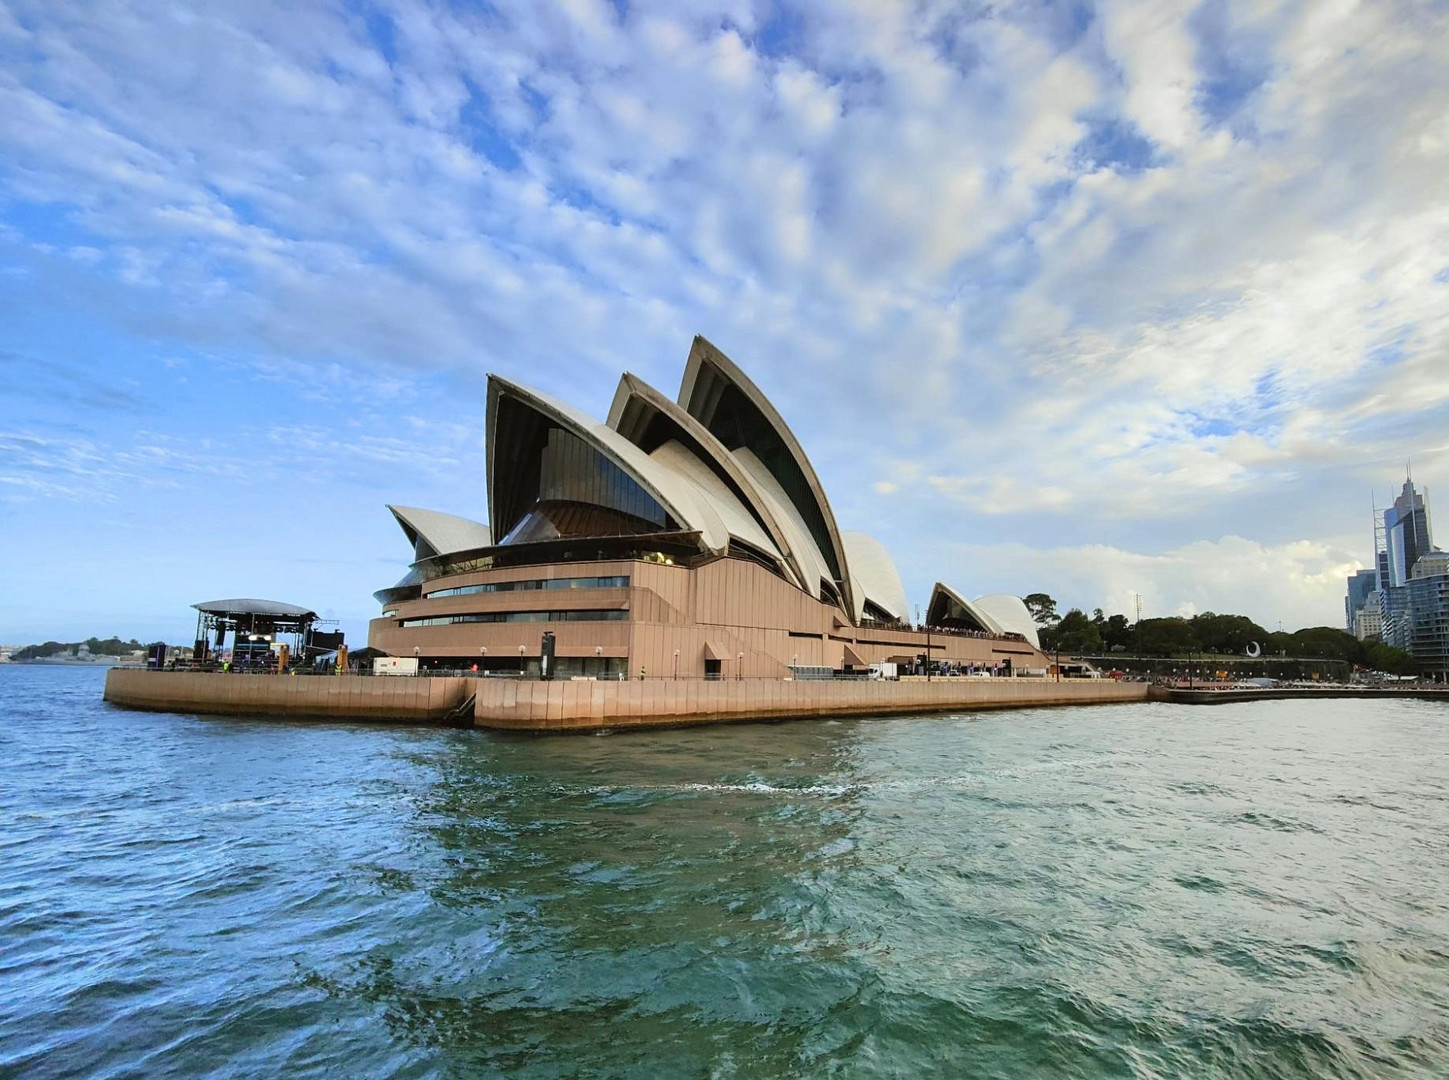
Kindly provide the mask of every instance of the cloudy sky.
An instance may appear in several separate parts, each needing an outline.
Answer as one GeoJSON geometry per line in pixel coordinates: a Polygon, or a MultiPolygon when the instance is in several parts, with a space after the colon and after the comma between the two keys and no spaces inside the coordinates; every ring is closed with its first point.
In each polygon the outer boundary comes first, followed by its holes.
{"type": "Polygon", "coordinates": [[[893,550],[917,604],[939,576],[969,593],[1049,591],[1065,604],[1125,611],[1138,591],[1145,615],[1240,610],[1269,627],[1340,622],[1344,575],[1370,561],[1370,497],[1386,498],[1411,458],[1416,479],[1449,500],[1449,8],[1443,3],[1239,0],[1049,3],[651,1],[270,3],[266,0],[0,0],[0,642],[114,633],[189,641],[193,601],[246,594],[304,603],[340,618],[355,639],[409,556],[387,501],[485,517],[484,374],[494,370],[603,414],[625,368],[673,395],[693,334],[702,332],[743,366],[780,407],[818,468],[842,526],[872,530],[893,550]]]}

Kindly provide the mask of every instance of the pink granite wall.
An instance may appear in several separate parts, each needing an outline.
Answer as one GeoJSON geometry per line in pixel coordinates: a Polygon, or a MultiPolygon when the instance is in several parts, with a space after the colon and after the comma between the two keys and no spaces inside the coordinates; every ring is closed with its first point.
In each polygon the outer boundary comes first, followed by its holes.
{"type": "Polygon", "coordinates": [[[141,669],[112,668],[107,675],[105,700],[129,708],[176,712],[285,715],[371,719],[438,721],[468,698],[478,681],[464,678],[259,675],[148,671],[141,669]]]}
{"type": "Polygon", "coordinates": [[[278,715],[438,722],[476,691],[475,725],[541,733],[795,717],[860,715],[1139,701],[1147,700],[1148,684],[1121,684],[1107,680],[965,679],[881,681],[737,680],[526,681],[443,677],[278,676],[169,672],[114,668],[107,675],[105,700],[124,707],[177,712],[278,715]]]}
{"type": "Polygon", "coordinates": [[[566,731],[704,723],[765,718],[858,715],[1143,701],[1148,699],[1148,684],[1105,680],[983,679],[952,678],[927,681],[701,680],[564,681],[556,682],[486,680],[479,683],[474,722],[479,726],[513,730],[566,731]]]}

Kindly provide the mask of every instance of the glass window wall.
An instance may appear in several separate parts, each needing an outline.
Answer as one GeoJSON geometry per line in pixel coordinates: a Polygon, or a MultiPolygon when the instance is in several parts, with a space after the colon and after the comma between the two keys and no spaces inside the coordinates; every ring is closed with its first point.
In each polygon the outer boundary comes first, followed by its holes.
{"type": "Polygon", "coordinates": [[[474,613],[401,619],[398,626],[406,628],[477,623],[573,622],[596,621],[623,621],[629,618],[628,610],[562,610],[558,611],[530,611],[474,613]]]}
{"type": "Polygon", "coordinates": [[[428,599],[452,596],[519,591],[628,587],[629,576],[610,576],[606,577],[584,577],[549,579],[539,579],[462,586],[438,590],[426,595],[428,599]]]}

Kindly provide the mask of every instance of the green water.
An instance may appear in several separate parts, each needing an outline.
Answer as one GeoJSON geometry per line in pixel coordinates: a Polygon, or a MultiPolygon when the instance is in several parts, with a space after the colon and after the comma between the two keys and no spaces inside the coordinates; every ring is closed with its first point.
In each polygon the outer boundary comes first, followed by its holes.
{"type": "Polygon", "coordinates": [[[1426,702],[1273,702],[1205,709],[1152,705],[752,726],[540,740],[471,732],[269,722],[120,712],[99,703],[101,672],[9,667],[0,683],[0,1077],[1449,1077],[1449,707],[1426,702]]]}

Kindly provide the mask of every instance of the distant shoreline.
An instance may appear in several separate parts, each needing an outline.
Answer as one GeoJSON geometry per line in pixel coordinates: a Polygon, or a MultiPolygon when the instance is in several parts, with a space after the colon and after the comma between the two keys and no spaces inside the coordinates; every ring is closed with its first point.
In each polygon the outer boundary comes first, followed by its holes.
{"type": "Polygon", "coordinates": [[[74,657],[60,658],[51,658],[47,657],[22,660],[5,660],[0,666],[43,666],[88,667],[142,666],[123,657],[99,657],[88,659],[78,659],[74,657]]]}

